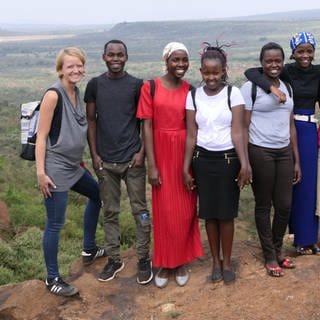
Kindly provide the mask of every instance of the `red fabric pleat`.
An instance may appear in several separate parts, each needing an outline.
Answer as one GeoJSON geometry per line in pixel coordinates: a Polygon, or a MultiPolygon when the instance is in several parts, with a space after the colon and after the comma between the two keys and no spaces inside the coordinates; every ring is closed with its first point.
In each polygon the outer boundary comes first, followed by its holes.
{"type": "Polygon", "coordinates": [[[154,236],[154,251],[153,262],[155,266],[173,268],[191,261],[195,258],[203,254],[200,238],[196,206],[197,197],[196,192],[189,192],[184,185],[182,173],[186,130],[172,131],[154,131],[154,138],[157,142],[156,155],[158,169],[161,177],[161,187],[152,189],[152,201],[154,236]]]}

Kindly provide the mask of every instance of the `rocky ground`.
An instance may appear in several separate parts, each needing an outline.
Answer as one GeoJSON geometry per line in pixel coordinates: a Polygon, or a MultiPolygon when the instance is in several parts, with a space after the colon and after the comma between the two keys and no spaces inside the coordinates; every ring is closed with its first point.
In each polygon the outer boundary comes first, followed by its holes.
{"type": "Polygon", "coordinates": [[[80,259],[74,262],[71,268],[69,280],[81,290],[79,296],[68,298],[54,296],[47,291],[42,281],[33,280],[13,285],[0,286],[0,320],[146,320],[164,320],[168,319],[201,320],[315,320],[320,320],[320,256],[295,256],[294,252],[288,249],[287,253],[296,264],[296,268],[292,270],[286,270],[284,278],[274,278],[267,275],[264,267],[259,244],[255,242],[241,241],[235,241],[233,253],[233,265],[236,271],[237,279],[235,283],[230,285],[225,285],[221,282],[216,284],[211,283],[209,279],[211,264],[207,241],[204,236],[205,256],[189,264],[189,268],[191,275],[190,280],[185,287],[177,287],[173,277],[166,288],[162,289],[156,288],[153,283],[143,286],[136,284],[136,260],[134,248],[123,253],[125,268],[115,280],[105,283],[99,282],[97,278],[105,263],[105,258],[98,260],[91,266],[83,267],[80,259]]]}

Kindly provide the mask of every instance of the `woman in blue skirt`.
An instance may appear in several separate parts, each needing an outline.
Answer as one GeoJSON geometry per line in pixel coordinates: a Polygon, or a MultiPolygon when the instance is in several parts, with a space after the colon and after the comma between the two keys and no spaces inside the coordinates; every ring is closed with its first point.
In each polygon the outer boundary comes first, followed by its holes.
{"type": "MultiPolygon", "coordinates": [[[[286,64],[284,70],[281,75],[281,79],[289,82],[293,89],[294,111],[295,126],[296,127],[302,177],[301,182],[295,185],[293,191],[292,208],[289,226],[289,232],[294,234],[294,244],[298,254],[319,254],[320,250],[317,244],[318,238],[318,228],[319,222],[316,213],[317,179],[317,161],[318,155],[317,132],[316,120],[314,115],[316,102],[319,101],[320,73],[320,65],[313,65],[312,62],[314,58],[316,44],[314,36],[308,32],[299,32],[291,38],[290,45],[292,52],[291,59],[296,60],[292,63],[286,64]]],[[[285,102],[286,98],[285,94],[277,88],[273,86],[262,77],[259,68],[254,68],[246,71],[245,74],[249,80],[255,83],[266,91],[271,92],[278,97],[280,102],[285,102]]]]}

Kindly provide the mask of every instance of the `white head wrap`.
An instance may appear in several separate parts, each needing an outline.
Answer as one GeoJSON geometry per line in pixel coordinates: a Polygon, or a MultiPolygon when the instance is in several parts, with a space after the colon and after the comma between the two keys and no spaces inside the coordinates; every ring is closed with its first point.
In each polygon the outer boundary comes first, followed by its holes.
{"type": "Polygon", "coordinates": [[[169,42],[165,47],[163,51],[163,60],[166,62],[170,56],[174,51],[181,50],[185,51],[189,57],[189,53],[185,45],[179,42],[169,42]]]}

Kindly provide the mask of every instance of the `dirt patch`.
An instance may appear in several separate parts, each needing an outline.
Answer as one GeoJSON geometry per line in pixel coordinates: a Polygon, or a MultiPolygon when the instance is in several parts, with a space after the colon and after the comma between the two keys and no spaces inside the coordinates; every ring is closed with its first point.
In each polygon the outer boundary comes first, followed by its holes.
{"type": "Polygon", "coordinates": [[[135,252],[132,248],[124,253],[125,268],[115,280],[104,283],[97,280],[98,275],[104,266],[105,260],[101,260],[88,267],[83,267],[80,260],[75,262],[71,268],[70,281],[80,289],[80,295],[73,298],[57,297],[47,292],[42,281],[35,280],[23,282],[19,284],[0,287],[0,319],[13,320],[112,320],[165,320],[169,319],[202,320],[320,320],[319,302],[320,298],[320,256],[295,256],[292,250],[287,251],[297,266],[294,270],[286,270],[284,278],[273,278],[267,275],[264,267],[259,243],[249,241],[235,241],[232,260],[237,276],[236,283],[229,285],[225,285],[221,282],[216,284],[210,282],[209,277],[211,266],[211,261],[207,242],[204,236],[204,245],[205,253],[204,257],[193,262],[188,266],[191,274],[190,280],[185,287],[178,287],[172,276],[167,287],[163,289],[156,288],[153,283],[143,286],[136,284],[136,261],[135,252]]]}

